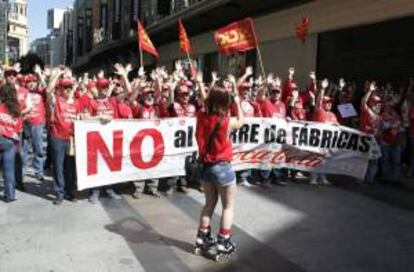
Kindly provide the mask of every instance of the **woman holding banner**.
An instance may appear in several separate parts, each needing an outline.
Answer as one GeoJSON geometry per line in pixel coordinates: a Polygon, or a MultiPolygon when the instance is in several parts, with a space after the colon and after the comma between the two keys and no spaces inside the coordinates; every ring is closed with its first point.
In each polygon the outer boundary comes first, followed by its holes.
{"type": "MultiPolygon", "coordinates": [[[[328,80],[324,79],[321,84],[321,89],[318,94],[315,107],[313,114],[313,121],[318,122],[332,124],[338,124],[337,117],[332,111],[332,101],[330,97],[325,95],[325,91],[329,84],[328,80]]],[[[311,173],[310,184],[313,185],[318,185],[318,179],[322,185],[330,185],[330,183],[327,179],[326,174],[314,172],[311,173]]]]}
{"type": "Polygon", "coordinates": [[[222,257],[232,255],[235,251],[235,246],[231,241],[231,237],[232,233],[231,228],[233,223],[236,188],[236,178],[235,173],[230,163],[232,158],[232,143],[230,137],[230,130],[240,128],[243,124],[244,118],[240,103],[240,99],[236,89],[236,83],[234,77],[230,77],[232,91],[216,86],[209,92],[208,97],[202,87],[200,93],[201,100],[205,106],[205,111],[200,111],[197,116],[197,122],[196,137],[198,145],[200,161],[202,162],[203,168],[201,175],[206,202],[201,212],[200,218],[199,229],[196,241],[195,253],[199,254],[209,249],[215,244],[215,240],[211,235],[211,219],[219,197],[220,198],[223,208],[216,248],[217,249],[216,260],[220,260],[222,257]],[[233,97],[237,107],[237,117],[231,120],[228,114],[232,103],[233,97]]]}

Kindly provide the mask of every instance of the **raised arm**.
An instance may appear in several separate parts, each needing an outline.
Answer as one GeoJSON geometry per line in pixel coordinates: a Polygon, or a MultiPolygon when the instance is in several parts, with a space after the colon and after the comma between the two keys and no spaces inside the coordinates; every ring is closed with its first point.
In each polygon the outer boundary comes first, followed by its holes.
{"type": "Polygon", "coordinates": [[[230,81],[233,86],[232,89],[233,94],[234,98],[234,101],[236,105],[237,110],[237,114],[235,119],[231,119],[230,124],[230,128],[233,129],[237,129],[241,127],[244,123],[244,116],[243,111],[241,107],[239,92],[237,91],[235,79],[230,78],[230,81]]]}
{"type": "Polygon", "coordinates": [[[321,88],[317,96],[316,101],[315,107],[316,109],[320,109],[322,108],[322,104],[323,98],[325,94],[326,88],[328,87],[329,83],[330,82],[326,79],[324,79],[321,84],[321,88]]]}
{"type": "Polygon", "coordinates": [[[364,96],[361,102],[361,109],[365,110],[370,111],[370,109],[368,105],[368,102],[371,96],[376,89],[377,89],[376,84],[375,82],[371,82],[368,90],[364,96]]]}

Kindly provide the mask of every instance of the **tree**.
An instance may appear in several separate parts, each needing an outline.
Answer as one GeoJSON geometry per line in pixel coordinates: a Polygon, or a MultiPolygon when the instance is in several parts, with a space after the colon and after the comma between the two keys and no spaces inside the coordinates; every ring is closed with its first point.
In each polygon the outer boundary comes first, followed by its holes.
{"type": "Polygon", "coordinates": [[[35,65],[38,64],[43,68],[44,66],[44,62],[37,54],[30,52],[24,56],[21,57],[18,61],[21,65],[21,73],[24,74],[32,73],[35,65]]]}

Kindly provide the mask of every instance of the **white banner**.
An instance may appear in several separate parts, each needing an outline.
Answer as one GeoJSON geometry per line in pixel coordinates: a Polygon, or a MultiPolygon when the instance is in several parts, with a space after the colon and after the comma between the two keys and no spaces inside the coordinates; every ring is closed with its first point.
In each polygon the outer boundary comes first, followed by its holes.
{"type": "MultiPolygon", "coordinates": [[[[78,189],[80,190],[123,182],[185,175],[185,160],[194,155],[198,148],[195,138],[195,118],[172,118],[159,120],[115,120],[103,125],[98,121],[76,121],[75,126],[75,143],[78,189]]],[[[347,175],[363,179],[370,158],[377,158],[381,155],[379,149],[373,137],[352,129],[345,127],[309,122],[288,122],[282,119],[266,118],[248,118],[245,125],[231,134],[234,145],[234,154],[232,163],[235,170],[254,169],[289,168],[300,170],[347,175]]]]}

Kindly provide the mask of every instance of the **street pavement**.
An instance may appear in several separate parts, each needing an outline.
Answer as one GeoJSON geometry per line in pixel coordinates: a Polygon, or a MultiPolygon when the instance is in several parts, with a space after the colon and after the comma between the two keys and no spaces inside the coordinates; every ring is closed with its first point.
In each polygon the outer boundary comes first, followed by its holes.
{"type": "MultiPolygon", "coordinates": [[[[414,271],[414,211],[342,187],[313,187],[306,184],[291,184],[286,187],[276,187],[266,190],[259,187],[238,189],[234,234],[238,249],[237,257],[223,263],[216,263],[209,259],[192,254],[199,213],[203,202],[203,195],[193,190],[187,195],[177,193],[173,196],[156,199],[147,195],[138,201],[125,194],[123,200],[115,201],[102,197],[97,205],[88,204],[85,193],[81,193],[78,203],[65,202],[59,207],[52,205],[53,194],[51,178],[41,183],[30,178],[26,181],[27,193],[17,192],[18,201],[10,204],[0,203],[0,272],[43,272],[160,271],[308,271],[323,272],[392,271],[405,272],[414,271]]],[[[217,226],[220,208],[218,208],[214,220],[217,226]]]]}

